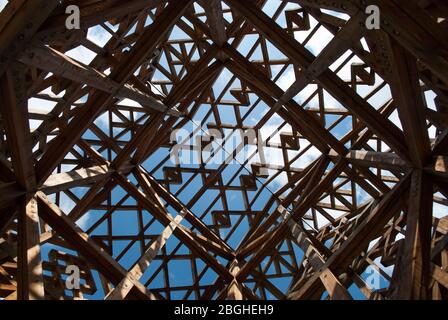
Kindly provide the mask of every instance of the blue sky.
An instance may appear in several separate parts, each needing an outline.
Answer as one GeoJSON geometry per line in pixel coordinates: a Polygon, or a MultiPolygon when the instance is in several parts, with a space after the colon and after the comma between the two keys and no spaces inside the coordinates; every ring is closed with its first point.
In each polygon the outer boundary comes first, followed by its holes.
{"type": "MultiPolygon", "coordinates": [[[[145,234],[150,235],[159,235],[164,228],[157,222],[151,222],[152,218],[151,214],[144,210],[140,213],[135,210],[114,212],[111,219],[94,226],[105,211],[92,210],[77,223],[92,235],[99,236],[107,235],[107,228],[110,223],[114,234],[122,236],[137,235],[140,216],[144,225],[151,224],[145,234]]],[[[241,191],[226,191],[226,204],[216,190],[210,189],[205,191],[201,199],[192,207],[192,211],[207,224],[212,224],[212,212],[222,210],[227,206],[229,210],[245,210],[241,191]]],[[[249,191],[248,196],[252,211],[258,211],[263,209],[271,195],[282,187],[288,180],[286,174],[276,175],[276,171],[270,170],[269,185],[261,193],[249,191]]],[[[240,162],[229,165],[222,173],[223,184],[234,186],[239,186],[239,176],[247,174],[251,163],[260,162],[260,156],[253,147],[247,145],[248,158],[254,154],[244,169],[240,162]]],[[[192,285],[191,264],[186,260],[172,260],[168,266],[168,278],[172,286],[192,285]]],[[[189,133],[195,132],[191,141],[197,136],[203,135],[207,130],[207,124],[217,122],[210,105],[203,104],[185,128],[189,133]]],[[[168,150],[162,148],[145,161],[143,166],[158,179],[163,179],[163,168],[173,166],[169,158],[168,150]]],[[[250,94],[251,104],[257,103],[257,107],[250,113],[248,107],[239,107],[244,126],[255,125],[269,110],[268,106],[254,95],[250,94]]],[[[310,41],[306,43],[306,48],[316,56],[332,40],[332,34],[321,26],[310,41]]],[[[291,65],[278,65],[272,67],[272,74],[283,73],[274,80],[283,90],[287,90],[295,81],[295,73],[291,65]]],[[[184,203],[188,203],[194,194],[192,190],[199,190],[203,183],[198,176],[185,188],[181,185],[171,185],[169,190],[184,203]]],[[[301,150],[308,150],[293,163],[294,168],[304,168],[320,156],[320,152],[307,141],[301,138],[301,150]]],[[[220,235],[235,249],[248,231],[248,221],[245,217],[234,233],[227,239],[230,229],[220,229],[220,235]]],[[[317,108],[319,102],[316,97],[305,103],[317,90],[317,85],[309,85],[293,99],[306,108],[317,108]]],[[[330,67],[344,80],[350,80],[350,64],[362,61],[355,55],[344,68],[338,69],[341,63],[349,57],[352,52],[347,52],[330,67]]],[[[222,92],[233,75],[225,68],[213,88],[215,95],[234,100],[229,91],[222,92]]],[[[101,47],[112,37],[101,25],[89,29],[88,39],[101,47]]],[[[65,54],[83,63],[88,64],[95,58],[95,53],[84,47],[80,46],[65,54]]],[[[140,256],[141,244],[136,241],[119,261],[125,268],[129,268],[140,256]]],[[[231,106],[216,105],[222,123],[236,125],[236,114],[231,106]]],[[[262,129],[262,135],[265,140],[285,121],[275,114],[266,123],[262,129]]],[[[369,103],[377,109],[392,97],[387,86],[369,99],[369,103]]],[[[348,117],[330,131],[335,137],[340,138],[352,129],[351,117],[348,117]]],[[[29,102],[29,108],[50,111],[56,104],[46,100],[33,98],[29,102]]],[[[259,38],[253,35],[245,38],[237,49],[243,54],[247,54],[259,38]]],[[[341,104],[328,93],[324,91],[324,103],[327,108],[344,108],[341,104]]],[[[110,125],[107,112],[96,120],[95,124],[107,134],[110,125]]],[[[126,240],[113,241],[113,254],[116,258],[130,242],[126,240]]],[[[61,195],[60,208],[67,213],[73,208],[74,204],[67,196],[61,195]]],[[[282,291],[286,291],[292,278],[285,277],[271,282],[282,291]]],[[[270,0],[263,9],[270,17],[278,9],[279,1],[270,0]]],[[[282,156],[273,150],[267,158],[270,163],[284,165],[282,156]]],[[[267,47],[271,59],[281,59],[285,56],[268,42],[267,47]]],[[[112,204],[118,203],[127,194],[118,186],[113,192],[112,204]]],[[[144,275],[142,281],[147,281],[160,266],[160,260],[156,260],[144,275]]],[[[200,284],[212,284],[216,278],[216,272],[208,270],[202,279],[200,284]]],[[[184,32],[175,26],[169,40],[189,39],[184,32]]],[[[165,249],[167,254],[174,251],[179,242],[175,237],[170,237],[165,249]]],[[[291,126],[287,124],[272,138],[272,142],[280,142],[280,133],[292,133],[291,126]]],[[[163,283],[163,271],[150,283],[149,288],[159,288],[163,283]]],[[[448,214],[445,206],[435,204],[434,216],[442,216],[448,214]]],[[[358,93],[362,96],[367,96],[374,88],[367,86],[357,86],[358,93]]],[[[303,42],[311,31],[298,31],[294,36],[299,42],[303,42]]],[[[369,195],[358,186],[359,202],[369,200],[369,195]]],[[[428,106],[434,110],[434,93],[426,92],[428,106]]],[[[263,58],[259,45],[249,59],[256,60],[263,58]]],[[[353,285],[349,290],[355,298],[362,298],[362,293],[353,285]]],[[[87,191],[84,187],[71,190],[79,198],[87,191]]],[[[334,116],[326,116],[327,128],[339,119],[334,116]]],[[[299,262],[304,253],[294,244],[294,251],[299,262]]],[[[140,106],[136,102],[127,99],[120,101],[122,105],[140,106]]],[[[319,228],[329,222],[322,215],[318,214],[319,228]]],[[[205,264],[196,258],[198,274],[205,269],[205,264]]],[[[47,244],[42,247],[44,258],[54,246],[47,244]]],[[[280,14],[277,21],[282,27],[286,26],[284,14],[280,14]]],[[[393,113],[391,120],[400,128],[400,123],[397,113],[393,113]]],[[[192,173],[182,172],[183,183],[189,181],[192,173]]],[[[154,80],[165,80],[165,76],[159,71],[154,75],[154,80]]],[[[159,63],[169,71],[164,53],[159,63]]],[[[333,210],[327,210],[335,219],[343,213],[333,210]]],[[[31,121],[30,125],[32,130],[37,128],[41,121],[31,121]]],[[[83,137],[97,139],[93,132],[87,131],[83,137]]],[[[182,298],[185,292],[179,291],[169,298],[182,298]]],[[[386,268],[376,261],[386,274],[391,274],[392,268],[386,268]]],[[[101,298],[103,293],[101,289],[91,298],[96,299],[101,298]]],[[[225,130],[225,138],[232,139],[231,130],[225,130]]],[[[298,5],[289,3],[286,10],[298,8],[298,5]]],[[[232,225],[240,218],[236,215],[231,215],[232,225]]],[[[231,88],[236,88],[242,85],[236,79],[231,88]]],[[[217,164],[209,164],[206,169],[217,169],[217,164]]],[[[134,199],[128,199],[124,204],[135,205],[134,199]]],[[[186,252],[187,248],[183,244],[177,253],[186,252]]],[[[297,156],[299,152],[289,151],[290,158],[297,156]]],[[[315,27],[318,23],[311,17],[311,28],[315,27]]],[[[111,119],[116,122],[122,121],[114,114],[111,119]]],[[[198,165],[191,164],[183,166],[197,169],[198,165]]],[[[383,81],[376,76],[376,87],[383,81]]],[[[116,31],[116,26],[106,23],[109,28],[116,31]]],[[[6,0],[0,0],[0,10],[5,4],[6,0]]],[[[266,179],[261,179],[256,183],[259,187],[266,179]]],[[[168,208],[173,216],[177,214],[174,209],[168,208]]],[[[342,14],[330,13],[342,18],[347,18],[342,14]]],[[[434,128],[430,128],[431,137],[435,135],[434,128]]],[[[114,136],[122,130],[114,128],[114,136]]],[[[382,277],[382,286],[386,286],[386,279],[382,277]]],[[[70,166],[64,166],[63,171],[71,170],[70,166]]],[[[182,224],[189,227],[189,223],[183,220],[182,224]]],[[[154,85],[153,90],[157,91],[161,88],[154,85]]],[[[382,146],[382,151],[387,151],[387,146],[382,146]]],[[[100,283],[95,272],[98,288],[100,283]]],[[[196,60],[199,56],[196,51],[194,55],[196,60]]],[[[122,140],[130,139],[127,134],[122,140]]],[[[48,89],[44,93],[52,94],[48,89]]],[[[324,203],[330,199],[321,199],[324,203]]],[[[271,293],[267,298],[274,298],[271,293]]],[[[148,17],[147,24],[152,22],[148,17]]],[[[229,148],[226,142],[224,149],[229,148]]],[[[226,14],[226,19],[232,19],[226,14]]],[[[371,143],[372,147],[376,148],[375,144],[371,143]]],[[[124,112],[123,116],[130,116],[124,112]]]]}

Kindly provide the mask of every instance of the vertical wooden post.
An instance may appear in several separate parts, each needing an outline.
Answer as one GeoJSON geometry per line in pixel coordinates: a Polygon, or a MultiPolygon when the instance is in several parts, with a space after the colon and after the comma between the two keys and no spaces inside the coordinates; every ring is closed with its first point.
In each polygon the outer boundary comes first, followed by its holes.
{"type": "Polygon", "coordinates": [[[429,177],[421,170],[415,170],[412,175],[412,179],[409,198],[409,203],[407,217],[405,241],[394,272],[394,284],[392,284],[394,291],[392,298],[401,300],[418,299],[429,299],[428,291],[430,280],[430,266],[432,211],[433,184],[429,177]]]}
{"type": "Polygon", "coordinates": [[[24,197],[21,202],[18,214],[18,292],[17,296],[19,300],[34,300],[43,299],[45,295],[44,292],[40,246],[39,227],[39,218],[36,197],[34,195],[30,197],[24,197]]]}
{"type": "Polygon", "coordinates": [[[236,278],[230,283],[229,288],[227,294],[227,299],[230,300],[243,300],[243,292],[242,294],[243,289],[241,284],[237,281],[236,277],[241,269],[237,260],[235,260],[232,264],[230,270],[231,274],[236,278]]]}

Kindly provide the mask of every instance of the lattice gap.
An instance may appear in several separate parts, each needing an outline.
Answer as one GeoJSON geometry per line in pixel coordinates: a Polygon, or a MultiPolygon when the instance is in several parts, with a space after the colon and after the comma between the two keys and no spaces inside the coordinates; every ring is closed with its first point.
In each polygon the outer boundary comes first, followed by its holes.
{"type": "Polygon", "coordinates": [[[381,10],[382,29],[366,30],[364,1],[350,0],[331,3],[323,1],[239,0],[114,1],[68,1],[81,9],[81,29],[67,30],[65,6],[58,1],[0,1],[0,299],[235,299],[239,300],[272,299],[446,299],[448,291],[448,201],[447,197],[448,47],[443,38],[447,27],[448,6],[440,1],[375,1],[381,10]],[[67,265],[81,269],[80,289],[67,289],[67,265]]]}

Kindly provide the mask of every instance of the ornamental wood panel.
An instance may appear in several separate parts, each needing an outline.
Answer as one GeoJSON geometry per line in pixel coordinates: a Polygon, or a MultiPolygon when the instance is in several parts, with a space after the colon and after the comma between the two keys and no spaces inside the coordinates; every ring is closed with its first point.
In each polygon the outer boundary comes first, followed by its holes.
{"type": "Polygon", "coordinates": [[[444,300],[448,299],[448,45],[446,40],[448,8],[441,0],[370,0],[380,15],[367,11],[365,1],[285,0],[107,0],[37,1],[7,0],[0,3],[0,299],[99,300],[145,299],[150,300],[180,299],[279,300],[291,299],[342,300],[425,299],[444,300]],[[79,9],[79,28],[69,27],[78,17],[66,11],[69,5],[79,9]],[[369,28],[368,20],[374,18],[380,28],[369,28]],[[69,267],[79,271],[79,277],[74,279],[69,267]],[[79,286],[69,286],[79,278],[79,286]]]}

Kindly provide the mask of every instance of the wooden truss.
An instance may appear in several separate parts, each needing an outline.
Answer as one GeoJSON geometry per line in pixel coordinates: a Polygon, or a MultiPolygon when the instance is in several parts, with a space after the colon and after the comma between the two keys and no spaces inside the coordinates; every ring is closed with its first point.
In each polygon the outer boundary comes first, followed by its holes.
{"type": "Polygon", "coordinates": [[[5,299],[448,299],[448,275],[448,6],[445,0],[289,0],[66,0],[8,0],[0,15],[0,298],[5,299]],[[190,144],[188,152],[200,155],[198,164],[172,163],[170,153],[179,145],[172,139],[173,131],[184,128],[189,133],[184,139],[194,141],[212,129],[222,134],[221,139],[190,144]],[[210,153],[224,151],[229,160],[246,150],[249,156],[238,162],[211,163],[200,151],[213,144],[210,153]],[[366,2],[380,8],[381,29],[366,29],[366,2]],[[80,10],[80,29],[66,29],[66,7],[75,4],[80,10]],[[70,264],[80,268],[81,285],[72,291],[66,288],[67,269],[70,264]],[[226,144],[244,129],[264,132],[253,141],[241,137],[232,150],[226,144]],[[265,149],[276,149],[279,157],[266,157],[265,149]],[[265,148],[255,148],[262,141],[265,148]]]}

